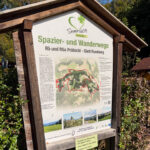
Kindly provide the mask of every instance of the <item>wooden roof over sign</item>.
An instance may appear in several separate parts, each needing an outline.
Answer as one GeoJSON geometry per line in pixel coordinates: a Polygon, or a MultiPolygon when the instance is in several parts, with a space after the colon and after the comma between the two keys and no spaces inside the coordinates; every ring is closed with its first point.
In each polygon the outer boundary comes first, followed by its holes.
{"type": "Polygon", "coordinates": [[[132,71],[150,71],[150,57],[148,57],[143,59],[139,62],[139,63],[132,68],[132,71]]]}
{"type": "Polygon", "coordinates": [[[79,10],[94,21],[101,26],[110,33],[115,36],[120,35],[124,35],[125,37],[125,42],[124,46],[131,50],[131,51],[136,50],[140,51],[139,50],[143,47],[147,46],[147,44],[139,37],[119,20],[100,4],[95,0],[45,0],[47,1],[40,2],[33,4],[25,6],[20,7],[13,9],[0,12],[0,33],[1,33],[14,29],[21,27],[22,23],[23,23],[24,19],[35,21],[52,16],[65,12],[75,9],[79,10]]]}

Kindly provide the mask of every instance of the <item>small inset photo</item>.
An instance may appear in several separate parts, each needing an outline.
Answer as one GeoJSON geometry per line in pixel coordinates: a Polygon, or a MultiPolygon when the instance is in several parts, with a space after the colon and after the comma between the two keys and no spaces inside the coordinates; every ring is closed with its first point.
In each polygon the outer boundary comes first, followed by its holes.
{"type": "Polygon", "coordinates": [[[91,110],[84,113],[84,124],[95,123],[96,121],[96,110],[91,110]]]}
{"type": "Polygon", "coordinates": [[[103,113],[98,115],[98,121],[102,121],[106,120],[111,119],[111,112],[109,111],[110,112],[103,113]]]}
{"type": "Polygon", "coordinates": [[[72,127],[81,126],[83,123],[82,119],[83,121],[82,113],[80,112],[77,112],[73,113],[65,114],[63,115],[64,129],[66,128],[70,128],[72,127]]]}
{"type": "Polygon", "coordinates": [[[44,131],[45,133],[55,131],[63,129],[62,128],[62,119],[57,120],[52,122],[44,122],[44,131]]]}

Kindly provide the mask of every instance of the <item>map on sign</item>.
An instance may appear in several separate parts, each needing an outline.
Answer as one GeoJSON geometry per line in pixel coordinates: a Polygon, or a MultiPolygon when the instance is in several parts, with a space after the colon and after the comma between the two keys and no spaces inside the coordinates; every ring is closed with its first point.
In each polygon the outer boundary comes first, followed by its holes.
{"type": "Polygon", "coordinates": [[[86,58],[80,59],[71,58],[73,59],[64,58],[66,59],[61,59],[57,61],[56,62],[55,68],[56,78],[56,96],[57,106],[63,106],[65,103],[65,106],[69,105],[74,106],[79,106],[93,104],[97,102],[99,102],[100,97],[99,88],[99,72],[98,68],[97,61],[92,59],[84,59],[86,58]]]}

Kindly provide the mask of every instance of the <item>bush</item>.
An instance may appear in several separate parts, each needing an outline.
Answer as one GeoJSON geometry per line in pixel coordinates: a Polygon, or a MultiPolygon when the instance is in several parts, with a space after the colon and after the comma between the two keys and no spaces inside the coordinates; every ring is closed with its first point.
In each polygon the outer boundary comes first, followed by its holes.
{"type": "Polygon", "coordinates": [[[10,70],[5,70],[5,74],[4,72],[3,75],[0,76],[0,150],[13,150],[22,149],[24,148],[19,148],[19,145],[21,145],[21,142],[24,146],[24,134],[23,125],[22,112],[21,114],[22,109],[22,105],[24,102],[24,100],[20,98],[19,94],[18,96],[19,91],[19,87],[17,81],[17,77],[15,68],[10,70]]]}
{"type": "Polygon", "coordinates": [[[137,78],[125,78],[123,79],[122,88],[122,103],[121,122],[121,128],[120,139],[120,143],[119,145],[121,150],[140,150],[144,149],[145,144],[144,143],[144,136],[146,131],[147,115],[147,110],[148,100],[150,97],[150,90],[144,79],[142,83],[138,82],[137,78]]]}

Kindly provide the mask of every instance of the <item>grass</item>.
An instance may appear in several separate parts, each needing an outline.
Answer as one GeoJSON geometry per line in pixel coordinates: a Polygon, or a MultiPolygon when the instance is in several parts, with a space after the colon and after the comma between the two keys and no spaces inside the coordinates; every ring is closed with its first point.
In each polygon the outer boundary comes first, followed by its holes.
{"type": "Polygon", "coordinates": [[[108,115],[100,119],[98,119],[98,121],[102,121],[106,120],[111,119],[111,115],[112,114],[108,115]]]}
{"type": "Polygon", "coordinates": [[[86,121],[85,119],[85,124],[91,123],[95,123],[97,121],[95,120],[90,120],[86,121]]]}
{"type": "Polygon", "coordinates": [[[58,130],[61,130],[62,128],[61,124],[55,124],[57,125],[46,126],[44,127],[44,131],[45,133],[58,130]]]}

